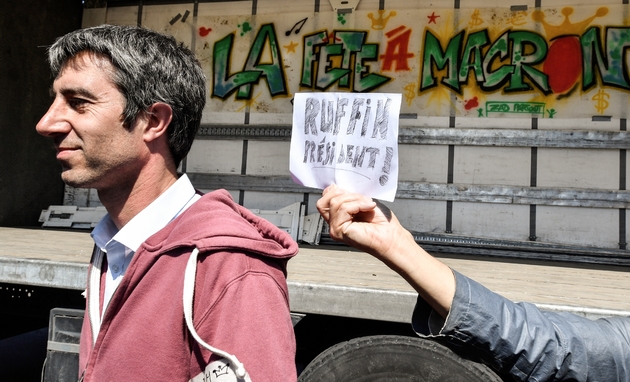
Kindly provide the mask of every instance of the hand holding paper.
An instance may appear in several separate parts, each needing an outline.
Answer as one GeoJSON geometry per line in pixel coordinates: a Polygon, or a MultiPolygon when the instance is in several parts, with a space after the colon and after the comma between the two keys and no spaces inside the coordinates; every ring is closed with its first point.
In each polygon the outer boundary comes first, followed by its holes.
{"type": "Polygon", "coordinates": [[[336,184],[345,189],[388,201],[394,201],[398,180],[398,125],[401,102],[401,94],[322,93],[296,93],[294,100],[293,123],[290,158],[290,171],[295,182],[305,186],[323,189],[332,184],[336,184]]]}

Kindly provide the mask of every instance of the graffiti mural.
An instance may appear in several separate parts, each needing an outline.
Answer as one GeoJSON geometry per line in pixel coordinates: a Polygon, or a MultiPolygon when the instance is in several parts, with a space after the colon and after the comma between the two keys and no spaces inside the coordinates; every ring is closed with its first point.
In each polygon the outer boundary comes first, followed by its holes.
{"type": "Polygon", "coordinates": [[[402,10],[357,11],[347,14],[329,12],[311,13],[283,13],[279,15],[199,17],[197,21],[196,50],[209,78],[210,94],[208,106],[210,112],[239,112],[246,107],[255,112],[291,114],[293,95],[298,92],[400,93],[403,97],[401,112],[429,116],[573,118],[600,115],[627,118],[630,89],[630,21],[622,16],[630,11],[627,5],[593,7],[587,6],[548,8],[517,11],[501,8],[426,10],[402,10]]]}

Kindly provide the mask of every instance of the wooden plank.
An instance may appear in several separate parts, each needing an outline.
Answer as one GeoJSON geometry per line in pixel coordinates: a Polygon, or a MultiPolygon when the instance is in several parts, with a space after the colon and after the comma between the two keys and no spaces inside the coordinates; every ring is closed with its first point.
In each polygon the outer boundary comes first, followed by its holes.
{"type": "Polygon", "coordinates": [[[63,262],[74,263],[88,263],[91,255],[94,244],[89,234],[84,230],[80,230],[25,228],[14,228],[0,227],[0,257],[7,258],[38,260],[63,262]]]}
{"type": "MultiPolygon", "coordinates": [[[[481,146],[516,147],[580,148],[613,149],[630,149],[630,133],[626,131],[568,130],[559,130],[484,128],[447,128],[407,126],[399,128],[399,144],[481,146]]],[[[286,125],[202,124],[197,136],[198,139],[245,139],[268,140],[290,140],[292,126],[286,125]]]]}
{"type": "Polygon", "coordinates": [[[37,229],[0,228],[0,278],[0,282],[18,284],[80,290],[85,289],[87,277],[87,267],[94,245],[89,234],[84,231],[37,229]]]}
{"type": "Polygon", "coordinates": [[[630,208],[630,192],[623,190],[608,190],[564,188],[522,187],[461,184],[446,184],[400,181],[396,197],[410,199],[433,200],[448,200],[464,202],[479,202],[538,205],[607,208],[630,208]]]}
{"type": "Polygon", "coordinates": [[[630,288],[630,275],[627,267],[600,266],[581,264],[567,264],[537,261],[478,258],[469,256],[459,257],[449,256],[440,258],[445,263],[478,281],[492,290],[514,301],[526,301],[540,304],[561,305],[602,309],[630,311],[630,305],[628,297],[630,288]]]}
{"type": "Polygon", "coordinates": [[[470,129],[448,128],[407,128],[399,130],[399,143],[478,146],[521,147],[577,148],[620,149],[630,148],[630,137],[627,132],[593,131],[567,130],[547,130],[533,129],[529,130],[515,129],[470,129]]]}
{"type": "MultiPolygon", "coordinates": [[[[463,202],[505,203],[510,204],[582,207],[605,208],[630,208],[630,190],[605,190],[591,189],[527,187],[462,184],[430,183],[421,182],[399,181],[396,197],[403,199],[438,200],[447,200],[463,202]]],[[[321,190],[305,187],[294,183],[291,178],[284,176],[262,176],[226,174],[189,173],[190,180],[197,188],[211,190],[220,188],[251,191],[314,193],[320,193],[321,190]]]]}
{"type": "Polygon", "coordinates": [[[284,176],[262,176],[231,174],[187,173],[188,176],[195,187],[201,189],[211,190],[223,188],[230,190],[231,189],[249,191],[274,192],[292,192],[296,193],[315,192],[321,193],[321,190],[305,187],[294,182],[290,177],[284,176]]]}
{"type": "MultiPolygon", "coordinates": [[[[408,322],[416,295],[412,288],[398,275],[370,255],[342,246],[314,246],[302,245],[299,254],[288,264],[288,278],[292,309],[297,312],[330,314],[408,322]]],[[[572,310],[587,316],[602,314],[630,314],[630,268],[626,267],[496,258],[458,254],[436,253],[437,257],[448,265],[469,276],[510,299],[531,302],[556,310],[572,310]]],[[[89,234],[84,231],[0,228],[0,282],[77,289],[85,288],[87,266],[93,245],[89,234]]]]}
{"type": "MultiPolygon", "coordinates": [[[[543,305],[548,308],[571,310],[592,316],[598,313],[605,314],[620,310],[619,314],[630,314],[630,267],[604,266],[581,264],[572,264],[557,262],[498,258],[440,253],[433,254],[449,266],[481,283],[492,290],[514,301],[525,301],[543,305]]],[[[413,290],[404,279],[370,255],[343,247],[332,246],[302,246],[300,253],[295,259],[289,262],[289,281],[307,284],[343,286],[355,288],[366,288],[372,290],[394,290],[413,294],[413,290]]],[[[296,301],[300,306],[306,303],[296,301]]],[[[311,304],[317,303],[311,299],[311,304]]]]}

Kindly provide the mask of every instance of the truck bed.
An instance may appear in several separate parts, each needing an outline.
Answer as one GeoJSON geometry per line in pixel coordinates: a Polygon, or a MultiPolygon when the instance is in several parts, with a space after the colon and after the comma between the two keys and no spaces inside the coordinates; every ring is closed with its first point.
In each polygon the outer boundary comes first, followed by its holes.
{"type": "MultiPolygon", "coordinates": [[[[292,312],[322,314],[402,322],[409,322],[417,294],[402,278],[370,255],[342,246],[316,246],[302,245],[298,255],[289,262],[288,273],[291,307],[292,312]]],[[[532,302],[547,310],[569,311],[591,318],[613,315],[630,315],[630,275],[627,267],[497,258],[489,256],[470,256],[459,254],[437,253],[435,255],[448,265],[512,300],[532,302]]],[[[0,228],[0,283],[7,283],[81,290],[85,288],[88,264],[93,244],[86,231],[18,228],[0,228]]]]}

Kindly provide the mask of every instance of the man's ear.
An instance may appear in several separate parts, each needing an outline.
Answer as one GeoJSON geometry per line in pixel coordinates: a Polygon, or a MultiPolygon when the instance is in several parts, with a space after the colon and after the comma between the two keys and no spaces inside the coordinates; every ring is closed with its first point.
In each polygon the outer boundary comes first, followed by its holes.
{"type": "Polygon", "coordinates": [[[170,105],[163,103],[155,103],[150,106],[148,111],[146,114],[147,123],[144,129],[144,139],[148,142],[162,136],[166,136],[167,129],[172,119],[173,113],[170,105]]]}

